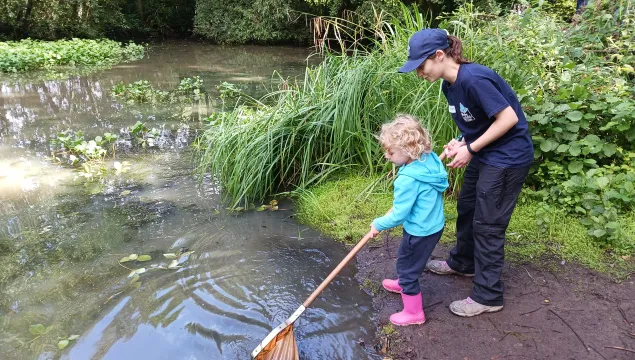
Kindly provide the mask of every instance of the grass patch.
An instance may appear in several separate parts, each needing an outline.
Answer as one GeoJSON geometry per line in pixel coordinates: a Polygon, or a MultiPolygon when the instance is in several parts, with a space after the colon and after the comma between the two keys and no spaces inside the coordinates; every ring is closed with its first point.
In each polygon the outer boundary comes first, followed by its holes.
{"type": "MultiPolygon", "coordinates": [[[[635,263],[632,258],[634,244],[625,239],[623,243],[608,244],[599,242],[588,234],[588,230],[575,217],[568,215],[562,210],[554,209],[548,214],[549,222],[544,226],[539,226],[536,215],[543,205],[523,196],[516,209],[507,232],[506,257],[513,262],[526,262],[537,261],[549,256],[554,256],[567,262],[578,263],[594,270],[621,277],[635,271],[635,263]]],[[[392,204],[392,187],[378,178],[354,175],[326,183],[300,193],[297,202],[299,220],[338,240],[349,244],[357,242],[369,229],[370,224],[373,219],[384,214],[392,204]]],[[[446,227],[441,242],[448,245],[453,244],[455,239],[456,200],[446,199],[445,205],[446,227]]],[[[620,218],[621,227],[630,238],[635,238],[635,214],[629,214],[620,218]]],[[[399,235],[399,231],[393,231],[393,235],[399,235]]]]}
{"type": "Polygon", "coordinates": [[[373,296],[374,296],[380,293],[381,287],[379,283],[371,280],[367,278],[367,279],[364,280],[360,286],[360,290],[361,289],[369,293],[373,296]]]}

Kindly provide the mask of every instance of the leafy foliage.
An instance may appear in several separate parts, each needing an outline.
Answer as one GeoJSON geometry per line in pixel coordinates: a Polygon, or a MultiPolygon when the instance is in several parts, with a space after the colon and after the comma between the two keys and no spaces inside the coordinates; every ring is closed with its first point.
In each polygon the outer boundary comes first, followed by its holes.
{"type": "Polygon", "coordinates": [[[465,7],[445,23],[466,41],[467,51],[472,58],[493,68],[511,83],[521,99],[528,118],[535,147],[536,164],[529,181],[536,191],[534,195],[550,204],[556,204],[570,213],[580,215],[590,235],[613,244],[623,241],[625,236],[618,225],[617,220],[619,214],[632,211],[634,195],[632,183],[635,173],[634,161],[635,155],[630,144],[635,140],[635,93],[633,64],[635,59],[632,51],[635,15],[625,7],[620,9],[606,2],[598,2],[597,7],[591,3],[578,24],[563,31],[565,25],[538,10],[529,9],[523,15],[513,14],[493,20],[470,12],[465,7]]]}
{"type": "Polygon", "coordinates": [[[195,0],[52,0],[48,1],[26,0],[4,0],[0,6],[0,33],[9,38],[19,39],[28,37],[49,40],[74,37],[91,38],[109,37],[122,38],[129,38],[133,36],[150,36],[185,35],[191,32],[194,18],[195,0]]]}
{"type": "Polygon", "coordinates": [[[103,66],[112,65],[124,61],[131,61],[143,58],[144,54],[144,47],[131,42],[126,45],[110,40],[87,40],[77,39],[48,42],[28,39],[16,42],[0,42],[0,72],[16,72],[50,68],[58,66],[103,66]]]}
{"type": "Polygon", "coordinates": [[[310,39],[310,33],[304,19],[299,12],[310,12],[306,2],[301,0],[238,0],[230,2],[199,0],[196,6],[196,16],[194,22],[194,33],[219,43],[249,43],[253,42],[266,43],[274,43],[290,41],[305,43],[310,39]]]}
{"type": "Polygon", "coordinates": [[[181,103],[197,101],[202,99],[204,95],[201,88],[204,82],[197,76],[189,78],[188,77],[181,80],[179,86],[175,89],[171,91],[165,91],[154,89],[152,85],[146,80],[137,81],[126,85],[122,82],[112,87],[112,96],[118,100],[122,100],[129,104],[134,104],[149,103],[153,104],[162,103],[181,103]]]}

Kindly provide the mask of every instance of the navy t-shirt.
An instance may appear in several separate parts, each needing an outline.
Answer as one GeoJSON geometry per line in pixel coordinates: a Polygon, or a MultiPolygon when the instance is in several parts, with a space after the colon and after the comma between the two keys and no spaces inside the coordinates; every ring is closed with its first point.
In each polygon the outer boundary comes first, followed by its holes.
{"type": "Polygon", "coordinates": [[[497,167],[506,168],[516,168],[528,166],[533,162],[534,155],[533,144],[528,129],[528,124],[520,103],[511,87],[495,72],[489,68],[478,64],[471,63],[460,65],[456,81],[450,85],[447,81],[443,81],[442,90],[448,101],[451,115],[464,137],[467,143],[472,143],[485,133],[495,119],[494,115],[511,105],[518,118],[518,122],[508,132],[479,151],[474,157],[486,164],[497,167]]]}

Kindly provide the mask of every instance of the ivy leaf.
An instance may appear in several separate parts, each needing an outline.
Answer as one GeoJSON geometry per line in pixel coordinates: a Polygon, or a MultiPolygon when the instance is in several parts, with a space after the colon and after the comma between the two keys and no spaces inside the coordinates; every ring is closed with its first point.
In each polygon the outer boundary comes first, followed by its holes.
{"type": "Polygon", "coordinates": [[[583,116],[583,114],[579,111],[575,110],[568,113],[567,113],[566,117],[570,120],[576,122],[581,120],[583,116]]]}
{"type": "Polygon", "coordinates": [[[556,108],[552,111],[560,113],[567,111],[571,109],[569,105],[570,104],[562,104],[555,107],[556,108]]]}
{"type": "Polygon", "coordinates": [[[568,166],[568,171],[571,173],[577,173],[582,171],[583,167],[583,163],[580,161],[572,161],[568,166]]]}
{"type": "Polygon", "coordinates": [[[64,340],[60,340],[58,343],[58,348],[61,350],[68,346],[69,342],[69,340],[65,339],[64,340]]]}
{"type": "Polygon", "coordinates": [[[605,235],[606,233],[606,231],[602,229],[596,229],[592,231],[592,235],[598,238],[599,238],[605,235]]]}
{"type": "Polygon", "coordinates": [[[605,156],[609,157],[613,156],[616,152],[617,150],[617,146],[614,144],[610,144],[608,143],[603,145],[603,151],[605,156]]]}
{"type": "Polygon", "coordinates": [[[604,176],[597,178],[596,182],[599,188],[602,189],[606,188],[609,184],[610,181],[609,181],[608,177],[604,176]]]}
{"type": "Polygon", "coordinates": [[[540,143],[540,149],[544,152],[548,152],[557,147],[558,144],[553,141],[553,140],[548,139],[540,143]]]}
{"type": "Polygon", "coordinates": [[[596,111],[606,109],[606,105],[602,103],[598,102],[596,103],[592,103],[590,106],[590,108],[594,111],[596,111]]]}
{"type": "Polygon", "coordinates": [[[560,144],[556,150],[556,152],[561,153],[567,152],[568,148],[569,150],[570,145],[566,144],[560,144]]]}

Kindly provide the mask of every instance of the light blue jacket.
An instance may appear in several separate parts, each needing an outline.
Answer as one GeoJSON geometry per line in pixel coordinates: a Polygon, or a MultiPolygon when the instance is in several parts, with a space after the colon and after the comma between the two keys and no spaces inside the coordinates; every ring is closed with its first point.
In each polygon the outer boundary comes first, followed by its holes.
{"type": "Polygon", "coordinates": [[[423,154],[421,158],[406,165],[401,166],[394,184],[394,195],[393,210],[386,215],[375,219],[372,223],[379,232],[403,224],[405,231],[414,236],[428,236],[441,230],[444,226],[445,222],[442,193],[448,186],[447,173],[441,161],[435,153],[423,154]]]}

